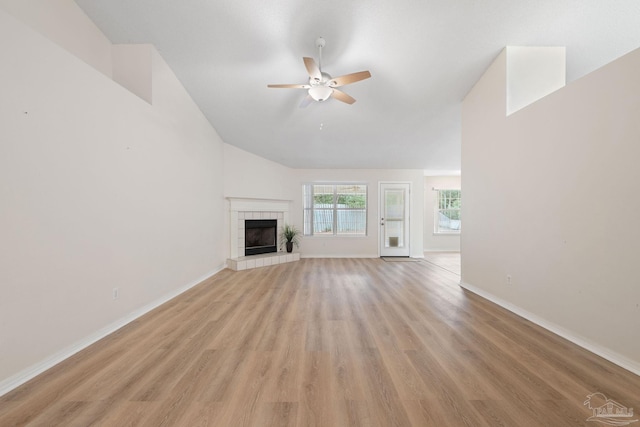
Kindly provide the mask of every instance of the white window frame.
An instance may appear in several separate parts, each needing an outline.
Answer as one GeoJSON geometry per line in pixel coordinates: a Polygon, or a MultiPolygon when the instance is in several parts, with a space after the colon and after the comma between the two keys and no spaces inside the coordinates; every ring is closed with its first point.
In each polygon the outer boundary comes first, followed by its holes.
{"type": "Polygon", "coordinates": [[[461,207],[455,208],[440,208],[441,192],[450,191],[458,191],[460,194],[458,198],[461,204],[462,197],[460,188],[449,188],[437,189],[433,189],[436,193],[434,211],[434,234],[441,235],[459,235],[461,231],[461,207]],[[456,221],[457,229],[440,229],[441,215],[442,211],[458,211],[457,220],[450,220],[452,221],[456,221]]]}
{"type": "Polygon", "coordinates": [[[303,235],[311,237],[366,237],[368,234],[368,225],[369,187],[367,183],[359,182],[313,182],[303,184],[303,235]],[[314,213],[316,209],[314,209],[314,194],[313,192],[314,186],[331,186],[333,191],[333,200],[332,207],[326,208],[326,210],[331,210],[333,222],[331,233],[314,233],[314,213]],[[337,202],[338,200],[338,186],[349,186],[351,185],[364,186],[365,194],[365,204],[364,208],[350,208],[340,207],[337,202]],[[354,233],[340,232],[339,219],[341,216],[338,212],[353,211],[360,211],[364,210],[364,233],[354,233]]]}

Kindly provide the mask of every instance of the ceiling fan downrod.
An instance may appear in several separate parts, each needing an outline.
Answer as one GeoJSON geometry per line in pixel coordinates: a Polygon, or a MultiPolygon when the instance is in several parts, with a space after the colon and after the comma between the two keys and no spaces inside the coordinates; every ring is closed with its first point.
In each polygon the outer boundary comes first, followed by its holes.
{"type": "Polygon", "coordinates": [[[325,46],[326,42],[324,38],[319,36],[316,40],[316,47],[317,47],[319,51],[318,62],[318,70],[319,68],[321,75],[322,73],[322,48],[325,46]]]}

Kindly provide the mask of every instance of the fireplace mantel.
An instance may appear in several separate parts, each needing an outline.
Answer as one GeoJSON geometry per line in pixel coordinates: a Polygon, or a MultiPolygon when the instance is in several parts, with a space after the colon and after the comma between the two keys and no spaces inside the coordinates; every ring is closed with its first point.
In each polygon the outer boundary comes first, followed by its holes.
{"type": "Polygon", "coordinates": [[[292,200],[276,199],[243,198],[231,197],[226,197],[230,205],[230,211],[254,211],[252,212],[260,211],[289,212],[289,207],[292,200]]]}

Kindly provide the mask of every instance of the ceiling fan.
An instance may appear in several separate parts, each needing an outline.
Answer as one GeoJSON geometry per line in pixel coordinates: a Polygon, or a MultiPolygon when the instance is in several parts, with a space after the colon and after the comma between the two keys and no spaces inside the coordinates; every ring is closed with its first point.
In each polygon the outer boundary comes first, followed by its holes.
{"type": "Polygon", "coordinates": [[[348,104],[352,104],[357,100],[337,88],[348,84],[357,82],[371,77],[370,71],[362,71],[341,76],[334,78],[327,73],[322,71],[321,64],[322,49],[325,45],[325,41],[321,36],[315,40],[319,51],[318,65],[311,57],[302,57],[309,76],[309,84],[271,84],[267,86],[270,88],[287,88],[308,89],[308,96],[302,102],[300,107],[305,107],[313,101],[321,102],[326,100],[331,97],[348,104]]]}

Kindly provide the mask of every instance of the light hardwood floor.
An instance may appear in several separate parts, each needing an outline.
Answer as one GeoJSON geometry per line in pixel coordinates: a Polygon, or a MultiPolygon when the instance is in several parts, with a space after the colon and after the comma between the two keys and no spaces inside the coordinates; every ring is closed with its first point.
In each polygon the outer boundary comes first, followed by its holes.
{"type": "Polygon", "coordinates": [[[424,257],[425,261],[436,265],[460,276],[461,270],[461,263],[460,252],[425,252],[424,257]]]}
{"type": "Polygon", "coordinates": [[[429,262],[387,262],[377,259],[304,259],[299,262],[239,272],[224,271],[0,398],[0,426],[282,426],[577,426],[597,424],[586,421],[592,412],[583,404],[588,394],[596,391],[640,413],[640,378],[458,287],[459,276],[429,262]]]}

